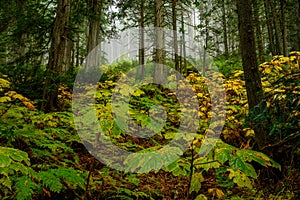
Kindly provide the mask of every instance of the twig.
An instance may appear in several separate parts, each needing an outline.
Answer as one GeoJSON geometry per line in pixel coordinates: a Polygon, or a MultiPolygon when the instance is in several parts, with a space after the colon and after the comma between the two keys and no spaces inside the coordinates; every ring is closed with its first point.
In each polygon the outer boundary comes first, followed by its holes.
{"type": "Polygon", "coordinates": [[[282,140],[274,144],[270,144],[261,148],[261,150],[263,150],[267,148],[273,148],[281,145],[292,139],[294,139],[294,137],[296,137],[300,136],[300,134],[299,136],[300,131],[298,131],[294,133],[289,135],[282,140]]]}
{"type": "Polygon", "coordinates": [[[90,181],[91,174],[94,168],[95,158],[92,158],[92,160],[88,175],[86,182],[85,194],[85,198],[83,198],[87,200],[89,195],[88,193],[89,189],[90,181]]]}

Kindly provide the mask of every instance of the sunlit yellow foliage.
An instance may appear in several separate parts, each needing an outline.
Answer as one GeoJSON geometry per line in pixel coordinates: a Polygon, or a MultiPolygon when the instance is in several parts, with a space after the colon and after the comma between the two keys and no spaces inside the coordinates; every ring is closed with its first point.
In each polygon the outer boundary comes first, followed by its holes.
{"type": "Polygon", "coordinates": [[[0,78],[0,92],[2,92],[4,88],[9,88],[10,86],[10,82],[2,78],[0,78]]]}
{"type": "MultiPolygon", "coordinates": [[[[5,93],[4,96],[0,97],[0,103],[8,103],[17,100],[21,101],[29,110],[34,110],[35,108],[32,101],[29,99],[18,93],[14,91],[9,91],[5,93]]],[[[8,90],[10,86],[10,82],[2,78],[0,78],[0,92],[4,91],[4,88],[8,88],[8,90]]]]}
{"type": "Polygon", "coordinates": [[[6,97],[10,97],[12,101],[13,100],[18,100],[22,102],[29,110],[34,110],[35,108],[35,106],[34,106],[32,101],[29,99],[20,94],[16,93],[18,92],[12,91],[10,91],[6,93],[5,94],[6,97]]]}

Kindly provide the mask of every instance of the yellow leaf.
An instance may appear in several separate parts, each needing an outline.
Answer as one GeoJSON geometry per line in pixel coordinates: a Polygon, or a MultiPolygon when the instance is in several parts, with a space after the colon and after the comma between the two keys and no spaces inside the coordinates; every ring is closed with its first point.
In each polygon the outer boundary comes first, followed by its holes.
{"type": "Polygon", "coordinates": [[[228,179],[232,179],[235,175],[235,173],[233,169],[230,168],[226,170],[230,172],[230,173],[228,177],[230,178],[228,179]]]}
{"type": "Polygon", "coordinates": [[[271,73],[271,68],[269,67],[267,67],[264,69],[264,73],[268,74],[271,73]]]}
{"type": "Polygon", "coordinates": [[[203,93],[197,93],[197,97],[202,98],[203,97],[203,93]]]}
{"type": "Polygon", "coordinates": [[[283,70],[280,66],[276,65],[274,66],[276,70],[281,71],[283,70]]]}
{"type": "Polygon", "coordinates": [[[255,135],[255,134],[254,130],[250,129],[246,132],[246,136],[251,136],[255,135]]]}
{"type": "Polygon", "coordinates": [[[273,90],[270,88],[264,88],[264,92],[267,93],[273,90]]]}
{"type": "Polygon", "coordinates": [[[205,107],[201,107],[201,109],[200,110],[204,112],[208,111],[207,110],[207,108],[205,107]]]}
{"type": "Polygon", "coordinates": [[[214,188],[209,188],[208,191],[208,193],[213,193],[214,192],[214,188]]]}
{"type": "Polygon", "coordinates": [[[204,117],[206,115],[204,113],[199,111],[198,114],[199,117],[204,117]]]}
{"type": "Polygon", "coordinates": [[[25,102],[27,101],[23,102],[23,103],[28,109],[32,111],[36,109],[35,108],[33,104],[29,102],[25,102]]]}
{"type": "Polygon", "coordinates": [[[215,189],[217,197],[220,199],[224,197],[224,193],[221,191],[223,190],[221,190],[217,188],[216,187],[216,191],[215,189]]]}
{"type": "Polygon", "coordinates": [[[263,81],[262,84],[263,87],[269,86],[271,84],[267,81],[263,81]]]}
{"type": "Polygon", "coordinates": [[[5,97],[0,97],[0,103],[2,103],[6,102],[11,101],[11,98],[8,96],[3,96],[5,97]]]}
{"type": "Polygon", "coordinates": [[[235,70],[234,73],[235,71],[234,77],[237,77],[241,75],[242,73],[243,75],[243,71],[241,70],[235,70]]]}

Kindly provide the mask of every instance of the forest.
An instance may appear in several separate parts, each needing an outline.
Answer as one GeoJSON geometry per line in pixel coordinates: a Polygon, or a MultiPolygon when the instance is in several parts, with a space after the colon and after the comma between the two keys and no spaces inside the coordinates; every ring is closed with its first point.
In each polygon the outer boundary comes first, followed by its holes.
{"type": "Polygon", "coordinates": [[[0,0],[0,199],[30,200],[57,199],[171,200],[248,199],[262,200],[269,199],[300,199],[300,0],[152,0],[0,0]]]}

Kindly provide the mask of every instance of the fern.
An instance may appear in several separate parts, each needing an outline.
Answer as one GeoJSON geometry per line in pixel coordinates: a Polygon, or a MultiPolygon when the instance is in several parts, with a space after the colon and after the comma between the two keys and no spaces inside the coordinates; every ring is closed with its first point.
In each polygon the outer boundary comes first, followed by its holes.
{"type": "Polygon", "coordinates": [[[35,183],[27,176],[23,176],[16,179],[16,184],[14,186],[15,192],[16,190],[16,194],[15,198],[18,200],[23,200],[32,199],[32,196],[36,190],[37,187],[35,183]]]}

